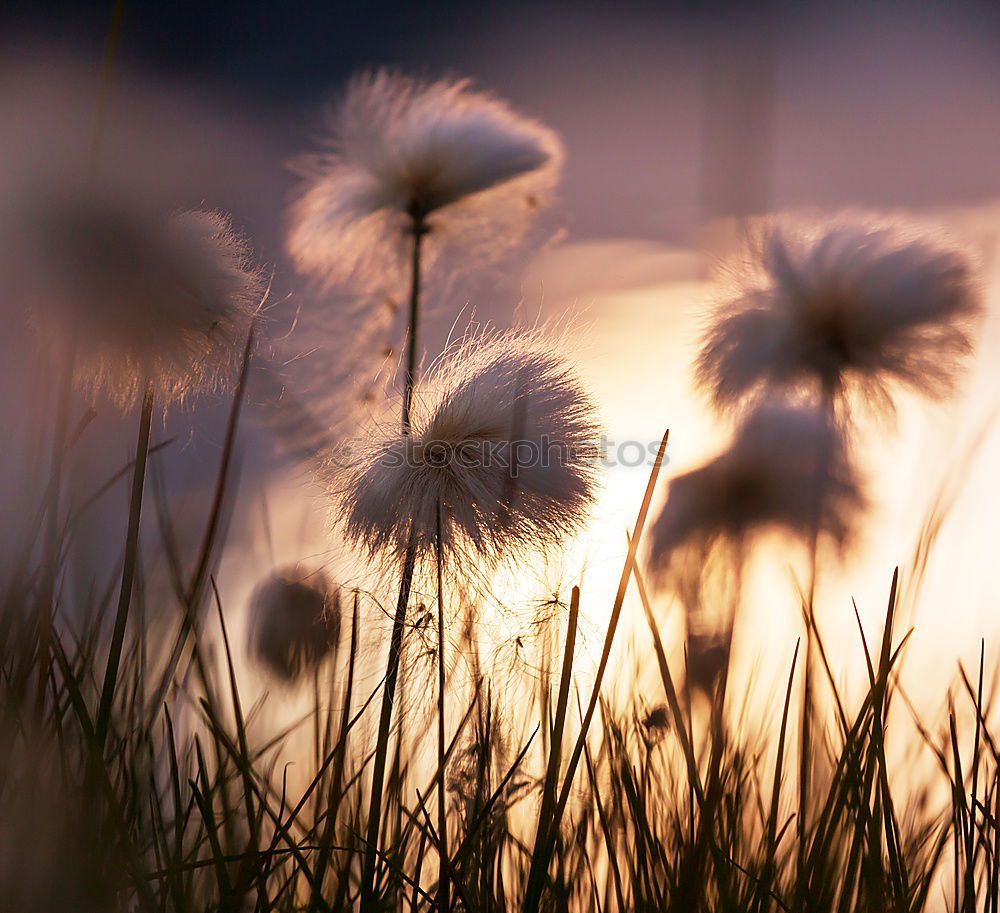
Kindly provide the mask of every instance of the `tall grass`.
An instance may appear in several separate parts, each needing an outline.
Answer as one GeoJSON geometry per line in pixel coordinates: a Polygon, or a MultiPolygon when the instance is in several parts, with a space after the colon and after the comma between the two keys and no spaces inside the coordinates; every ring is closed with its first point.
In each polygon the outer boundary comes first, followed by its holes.
{"type": "MultiPolygon", "coordinates": [[[[158,519],[158,548],[140,540],[146,468],[165,444],[152,442],[152,387],[143,401],[135,459],[73,509],[60,496],[69,455],[94,415],[72,416],[70,381],[57,399],[48,483],[29,507],[26,537],[0,586],[0,911],[187,913],[191,911],[451,911],[743,913],[954,910],[1000,913],[1000,745],[993,734],[984,645],[976,675],[960,669],[944,726],[922,721],[898,683],[908,633],[897,626],[899,572],[893,573],[881,632],[858,630],[866,661],[864,693],[851,702],[835,682],[810,594],[802,604],[806,638],[803,662],[796,643],[773,727],[736,713],[725,667],[710,701],[683,663],[672,667],[638,557],[668,438],[664,434],[634,526],[593,681],[583,696],[579,662],[580,590],[577,586],[543,642],[535,700],[513,674],[483,671],[475,592],[458,574],[444,598],[442,500],[436,499],[436,611],[415,605],[415,510],[402,517],[409,534],[384,677],[374,682],[361,639],[367,619],[382,610],[369,595],[354,592],[347,648],[331,649],[313,675],[310,707],[277,727],[266,723],[266,695],[248,703],[231,630],[238,610],[215,579],[237,490],[239,426],[254,345],[250,331],[226,425],[214,488],[191,567],[185,566],[166,497],[152,472],[150,497],[158,519]],[[131,480],[122,557],[109,585],[83,594],[61,584],[77,542],[79,511],[131,480]],[[605,683],[627,595],[634,588],[645,616],[659,687],[622,710],[610,701],[605,683]],[[889,735],[921,744],[935,765],[924,779],[890,767],[889,735]],[[448,674],[445,615],[465,616],[457,646],[470,660],[471,676],[448,674]],[[410,673],[429,654],[436,664],[435,690],[410,673]],[[169,590],[146,588],[153,567],[166,567],[169,590]],[[427,651],[422,630],[436,619],[436,649],[427,651]],[[794,696],[803,699],[797,732],[794,696]]],[[[402,424],[407,435],[420,353],[417,338],[426,212],[416,195],[404,211],[411,220],[410,314],[402,424]]],[[[436,209],[494,186],[509,169],[491,176],[495,135],[455,131],[476,141],[459,152],[484,152],[485,176],[438,199],[436,209]]],[[[563,154],[554,136],[528,123],[539,150],[509,172],[557,169],[563,154]]],[[[104,101],[123,4],[117,4],[109,37],[94,149],[97,161],[104,101]]],[[[913,571],[918,581],[948,503],[935,503],[913,571]]],[[[534,193],[509,211],[519,225],[539,203],[534,193]]],[[[509,497],[491,535],[512,537],[509,497]]],[[[480,100],[512,130],[520,121],[485,95],[480,100]]],[[[572,397],[554,417],[578,420],[583,407],[572,397]]],[[[548,521],[567,528],[579,503],[548,521]]],[[[430,89],[451,98],[466,88],[448,83],[430,89]]],[[[338,245],[319,244],[323,261],[337,261],[338,245]]],[[[524,418],[520,389],[514,398],[514,431],[524,418]]],[[[482,521],[481,501],[469,498],[470,523],[482,521]]],[[[388,205],[344,212],[363,221],[388,205]]],[[[364,92],[397,81],[383,73],[364,92]]],[[[564,376],[544,366],[541,381],[564,376]]]]}
{"type": "MultiPolygon", "coordinates": [[[[948,720],[939,732],[913,714],[897,680],[908,632],[896,629],[898,575],[893,577],[881,632],[858,628],[866,659],[867,689],[853,704],[837,690],[818,628],[814,628],[817,709],[807,755],[795,751],[793,697],[802,687],[802,665],[792,659],[782,700],[773,708],[777,737],[733,714],[713,714],[683,685],[685,670],[671,667],[648,591],[635,560],[637,541],[632,542],[621,585],[635,587],[648,620],[648,647],[662,679],[662,706],[647,714],[616,711],[596,687],[592,720],[575,678],[579,592],[574,589],[562,633],[542,662],[551,674],[529,714],[498,699],[510,686],[479,671],[468,681],[447,677],[447,739],[439,745],[436,706],[400,700],[409,715],[397,734],[383,794],[374,893],[381,908],[396,910],[701,910],[721,911],[1000,910],[1000,748],[992,730],[985,652],[973,675],[960,670],[948,720]],[[891,768],[886,747],[890,732],[923,743],[938,773],[918,782],[891,768]]],[[[195,567],[187,574],[168,547],[160,557],[174,568],[174,599],[150,605],[141,585],[132,594],[134,609],[110,700],[106,734],[99,727],[108,656],[105,627],[79,623],[108,609],[109,593],[92,595],[92,605],[59,605],[49,633],[39,621],[51,569],[42,548],[5,583],[0,644],[0,889],[7,909],[186,911],[227,910],[350,911],[359,903],[371,782],[373,714],[382,682],[362,690],[359,628],[371,606],[358,594],[351,610],[349,643],[321,669],[309,712],[274,733],[241,693],[229,628],[233,610],[211,574],[225,539],[222,503],[234,495],[229,467],[240,411],[234,407],[214,502],[195,567]],[[166,640],[142,619],[173,614],[178,634],[166,640]],[[299,787],[289,785],[289,761],[299,767],[299,787]]],[[[74,548],[72,524],[62,524],[61,555],[74,548]]],[[[417,649],[419,631],[411,624],[402,650],[417,649]]],[[[467,625],[463,650],[475,653],[475,625],[467,625]]]]}

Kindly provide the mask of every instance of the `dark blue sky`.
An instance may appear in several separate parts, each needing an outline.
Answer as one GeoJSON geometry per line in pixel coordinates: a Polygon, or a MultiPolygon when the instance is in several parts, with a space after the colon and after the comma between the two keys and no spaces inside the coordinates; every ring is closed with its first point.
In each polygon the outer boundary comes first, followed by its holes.
{"type": "MultiPolygon", "coordinates": [[[[217,84],[251,88],[273,99],[322,90],[360,67],[387,64],[436,66],[448,60],[447,48],[455,42],[470,44],[520,23],[529,32],[532,20],[549,24],[564,17],[569,23],[582,13],[613,13],[688,27],[720,27],[736,31],[745,27],[748,19],[768,18],[778,31],[803,17],[822,16],[826,9],[843,11],[845,3],[801,2],[738,3],[725,0],[632,0],[626,3],[562,0],[508,0],[488,3],[459,0],[332,2],[279,2],[275,0],[127,0],[121,46],[123,58],[152,72],[208,79],[217,84]]],[[[6,31],[34,33],[79,47],[101,47],[113,3],[90,0],[9,0],[0,6],[0,23],[6,31]]],[[[1000,4],[968,0],[948,3],[912,4],[917,17],[920,9],[961,8],[987,33],[1000,33],[1000,4]]]]}

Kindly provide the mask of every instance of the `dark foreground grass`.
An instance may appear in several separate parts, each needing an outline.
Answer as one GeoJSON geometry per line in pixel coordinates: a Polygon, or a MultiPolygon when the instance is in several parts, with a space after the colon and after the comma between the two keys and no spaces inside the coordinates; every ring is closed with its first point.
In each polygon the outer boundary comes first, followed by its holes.
{"type": "MultiPolygon", "coordinates": [[[[853,706],[839,693],[811,612],[768,731],[706,709],[707,702],[685,685],[684,667],[672,669],[636,559],[632,542],[621,586],[635,586],[648,621],[649,647],[662,683],[662,703],[640,714],[615,713],[597,692],[590,703],[573,686],[579,592],[569,602],[561,637],[541,665],[546,686],[514,713],[494,696],[510,687],[477,671],[470,686],[448,680],[449,725],[439,745],[434,706],[401,714],[394,732],[381,807],[373,908],[390,910],[727,911],[1000,911],[1000,750],[990,729],[983,663],[972,677],[961,671],[947,725],[930,727],[913,714],[896,678],[908,632],[896,630],[897,578],[892,581],[882,632],[859,630],[867,662],[867,689],[853,706]],[[921,743],[938,771],[921,778],[891,768],[886,746],[891,721],[892,737],[921,743]],[[810,739],[800,738],[802,692],[809,694],[810,739]]],[[[137,584],[125,647],[113,676],[108,677],[109,625],[82,621],[107,616],[111,589],[85,606],[59,605],[58,571],[40,547],[4,584],[0,646],[0,909],[14,911],[340,911],[358,909],[367,843],[374,725],[381,685],[362,676],[359,626],[367,609],[362,597],[346,602],[342,644],[314,681],[314,707],[280,732],[262,735],[259,708],[240,695],[224,599],[210,576],[222,544],[238,409],[233,410],[215,495],[193,571],[181,568],[162,506],[153,493],[175,598],[150,606],[137,584]],[[300,786],[290,787],[289,760],[296,761],[300,786]]],[[[74,548],[72,524],[63,524],[62,556],[74,548]]],[[[475,625],[464,625],[467,652],[476,653],[475,625]]]]}

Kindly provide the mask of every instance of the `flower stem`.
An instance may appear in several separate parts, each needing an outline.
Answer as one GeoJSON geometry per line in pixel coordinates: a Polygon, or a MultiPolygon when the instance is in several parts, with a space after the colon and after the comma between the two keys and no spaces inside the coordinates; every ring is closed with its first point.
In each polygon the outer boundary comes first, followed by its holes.
{"type": "MultiPolygon", "coordinates": [[[[816,456],[816,476],[812,523],[810,534],[810,578],[808,591],[803,604],[806,623],[806,643],[804,660],[799,752],[799,811],[797,816],[798,846],[797,868],[800,874],[805,870],[809,822],[807,812],[812,772],[810,767],[813,713],[813,675],[814,633],[816,629],[815,606],[819,572],[820,535],[827,498],[826,488],[830,469],[828,448],[825,437],[821,437],[822,442],[816,456]]],[[[835,402],[836,391],[831,385],[824,383],[820,407],[822,418],[832,432],[836,421],[835,402]]],[[[800,903],[804,900],[801,893],[796,903],[800,903]]]]}
{"type": "MultiPolygon", "coordinates": [[[[550,745],[534,846],[543,848],[554,835],[553,828],[558,824],[552,820],[557,801],[558,778],[560,774],[565,726],[575,651],[579,609],[580,589],[575,586],[572,590],[555,716],[550,728],[550,745]]],[[[550,704],[543,712],[550,716],[550,704]]]]}
{"type": "Polygon", "coordinates": [[[368,913],[377,908],[374,893],[374,882],[380,826],[383,787],[393,704],[398,673],[407,606],[409,601],[416,556],[416,544],[412,535],[404,559],[399,593],[389,649],[377,741],[373,764],[372,781],[361,889],[361,912],[368,913]]]}
{"type": "Polygon", "coordinates": [[[445,688],[445,655],[443,589],[442,571],[443,557],[442,520],[441,503],[439,498],[436,513],[436,555],[437,577],[438,629],[438,771],[439,776],[438,791],[438,828],[440,865],[439,870],[438,908],[441,913],[448,913],[450,906],[449,899],[447,822],[445,780],[446,752],[445,688]]]}
{"type": "MultiPolygon", "coordinates": [[[[374,761],[364,862],[361,889],[361,913],[374,909],[374,882],[380,826],[382,798],[388,743],[404,628],[416,557],[416,545],[412,535],[404,559],[399,594],[388,655],[379,728],[374,761]]],[[[418,337],[421,272],[422,240],[428,229],[422,213],[413,212],[411,229],[412,241],[407,362],[402,411],[402,429],[404,434],[409,434],[411,426],[411,407],[418,370],[418,337]]]]}
{"type": "Polygon", "coordinates": [[[115,0],[109,25],[105,38],[100,74],[100,83],[92,133],[89,163],[89,172],[91,180],[96,179],[100,162],[102,143],[105,131],[105,124],[112,77],[118,44],[122,29],[126,0],[115,0]]]}
{"type": "Polygon", "coordinates": [[[407,365],[405,379],[402,416],[403,434],[409,433],[411,425],[411,410],[414,388],[416,383],[418,370],[418,339],[419,309],[421,286],[421,272],[422,240],[428,229],[422,216],[414,215],[411,229],[412,239],[411,279],[409,309],[407,365]]]}
{"type": "Polygon", "coordinates": [[[153,401],[152,385],[147,383],[142,403],[133,473],[122,577],[111,645],[100,700],[96,728],[97,741],[102,748],[105,744],[124,640],[138,555],[138,544],[142,503],[150,436],[153,401]]]}

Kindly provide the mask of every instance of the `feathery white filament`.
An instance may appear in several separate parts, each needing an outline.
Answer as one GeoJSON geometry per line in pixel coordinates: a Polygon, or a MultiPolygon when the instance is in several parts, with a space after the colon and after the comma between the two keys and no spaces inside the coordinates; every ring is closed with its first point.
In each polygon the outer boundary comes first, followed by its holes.
{"type": "Polygon", "coordinates": [[[506,103],[486,93],[472,89],[468,80],[420,81],[398,74],[381,71],[353,79],[342,102],[331,112],[329,151],[303,161],[306,178],[302,193],[292,207],[287,248],[300,270],[322,276],[329,285],[347,283],[367,291],[388,286],[405,264],[404,237],[418,219],[435,238],[424,253],[427,267],[443,244],[453,242],[488,259],[520,242],[531,223],[533,212],[546,203],[557,180],[563,157],[562,146],[553,131],[514,112],[506,103]]]}
{"type": "Polygon", "coordinates": [[[798,224],[785,220],[765,226],[746,253],[747,262],[733,271],[737,289],[719,308],[707,333],[698,363],[698,378],[720,406],[735,406],[771,392],[803,392],[831,397],[838,406],[845,395],[856,393],[891,411],[890,386],[895,382],[935,398],[951,391],[962,359],[972,348],[971,329],[981,307],[969,263],[962,250],[904,224],[851,214],[817,224],[798,224]]]}
{"type": "MultiPolygon", "coordinates": [[[[528,549],[546,550],[579,528],[594,497],[598,432],[591,400],[568,365],[553,350],[543,334],[513,332],[489,337],[478,336],[461,343],[447,355],[415,391],[412,434],[381,438],[376,434],[346,470],[346,481],[338,486],[346,534],[373,555],[400,556],[412,538],[419,554],[433,554],[437,542],[438,512],[440,504],[442,548],[446,559],[474,553],[491,565],[528,549]]],[[[345,474],[334,473],[335,485],[345,474]]]]}
{"type": "Polygon", "coordinates": [[[820,409],[768,401],[756,408],[738,431],[729,450],[704,465],[671,480],[667,501],[651,530],[650,559],[659,572],[667,571],[675,557],[689,547],[699,550],[721,541],[739,544],[746,535],[759,531],[778,530],[804,538],[817,529],[842,546],[849,540],[854,515],[864,507],[864,497],[840,431],[820,409]]]}
{"type": "Polygon", "coordinates": [[[33,323],[55,352],[75,351],[75,376],[84,387],[103,393],[123,407],[132,404],[148,382],[158,402],[164,405],[195,392],[224,388],[236,378],[250,326],[259,306],[262,285],[259,274],[251,267],[248,246],[232,232],[228,220],[218,213],[186,211],[167,217],[142,205],[111,194],[78,196],[66,193],[58,199],[43,200],[24,223],[19,242],[27,264],[23,287],[33,323]]]}

